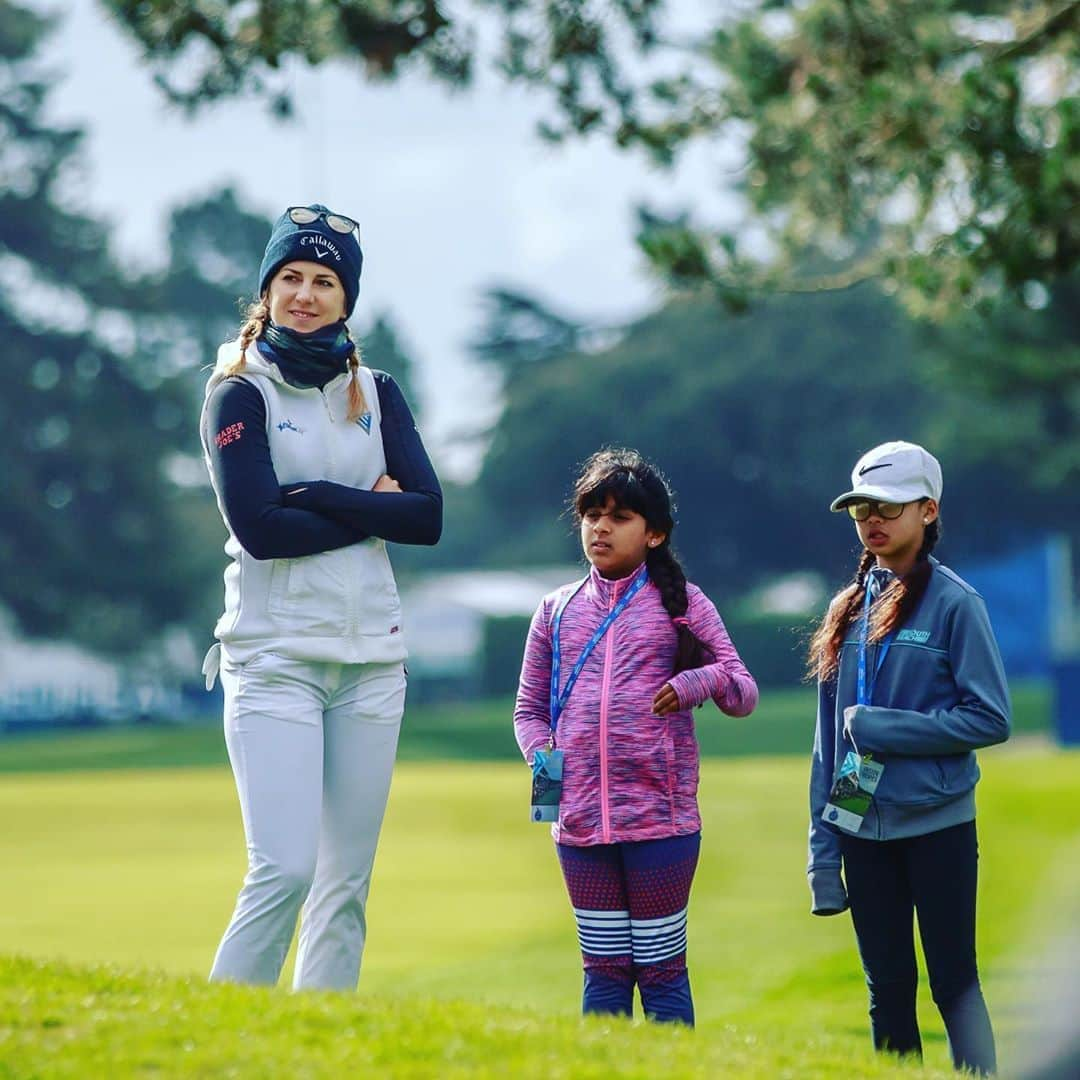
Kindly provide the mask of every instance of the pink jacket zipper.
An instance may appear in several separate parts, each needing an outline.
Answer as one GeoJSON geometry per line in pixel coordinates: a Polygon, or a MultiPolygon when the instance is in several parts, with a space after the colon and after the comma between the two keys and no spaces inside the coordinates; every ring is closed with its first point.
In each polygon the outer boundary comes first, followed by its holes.
{"type": "MultiPolygon", "coordinates": [[[[615,627],[613,623],[606,636],[605,654],[601,692],[600,715],[600,769],[601,791],[601,817],[602,839],[605,844],[611,843],[611,828],[608,783],[607,726],[608,706],[615,627]]],[[[609,612],[614,608],[616,589],[612,588],[609,606],[609,612]]]]}

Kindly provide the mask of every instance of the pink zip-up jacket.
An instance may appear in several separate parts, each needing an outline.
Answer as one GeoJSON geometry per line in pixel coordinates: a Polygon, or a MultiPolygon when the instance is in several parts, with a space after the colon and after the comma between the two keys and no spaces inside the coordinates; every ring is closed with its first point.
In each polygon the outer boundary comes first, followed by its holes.
{"type": "MultiPolygon", "coordinates": [[[[677,633],[656,585],[650,580],[616,619],[587,660],[558,721],[555,744],[565,752],[560,816],[552,831],[557,842],[577,846],[648,840],[695,833],[701,826],[697,800],[699,752],[691,709],[711,697],[723,712],[734,717],[750,715],[759,700],[757,686],[738,655],[712,602],[695,585],[687,584],[689,626],[716,657],[709,665],[672,675],[677,633]],[[679,709],[661,718],[650,711],[654,695],[667,682],[678,695],[679,709]]],[[[576,587],[576,582],[546,595],[534,615],[527,638],[514,715],[515,736],[528,763],[536,749],[547,746],[551,735],[549,706],[553,616],[561,600],[576,587]]],[[[617,580],[606,580],[592,567],[589,577],[564,610],[560,627],[560,692],[589,639],[638,572],[617,580]]]]}

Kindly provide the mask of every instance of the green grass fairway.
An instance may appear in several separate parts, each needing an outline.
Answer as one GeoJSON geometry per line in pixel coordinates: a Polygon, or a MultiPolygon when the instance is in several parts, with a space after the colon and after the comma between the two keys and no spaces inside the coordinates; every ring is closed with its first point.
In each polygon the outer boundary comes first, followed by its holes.
{"type": "MultiPolygon", "coordinates": [[[[199,724],[179,725],[162,724],[0,737],[0,774],[12,772],[225,764],[226,756],[220,720],[216,715],[199,724]]],[[[476,761],[520,760],[512,729],[513,700],[509,698],[468,703],[408,704],[403,726],[399,754],[400,761],[453,760],[476,761]]],[[[758,708],[750,718],[735,719],[724,716],[710,703],[695,712],[697,733],[704,756],[746,756],[808,753],[813,739],[815,692],[809,687],[790,689],[763,688],[758,708]]],[[[1021,682],[1012,686],[1014,735],[1045,734],[1050,728],[1050,690],[1045,682],[1021,682]]]]}
{"type": "MultiPolygon", "coordinates": [[[[6,775],[0,785],[0,953],[10,958],[0,963],[0,1076],[331,1076],[380,1067],[384,1075],[707,1076],[811,1077],[900,1075],[909,1069],[874,1060],[867,1050],[865,994],[848,918],[812,919],[804,879],[806,760],[800,756],[705,761],[702,773],[703,855],[690,910],[690,963],[699,1019],[697,1034],[617,1023],[581,1025],[579,960],[573,924],[547,830],[526,821],[527,771],[516,763],[402,763],[397,770],[369,908],[370,933],[359,995],[290,996],[287,992],[208,987],[202,983],[244,870],[243,841],[231,774],[223,768],[6,775]],[[93,972],[11,959],[15,955],[82,965],[119,965],[93,972]]],[[[1006,1064],[1025,1032],[1023,1005],[1077,959],[1044,952],[1060,916],[1080,894],[1080,755],[1029,747],[986,751],[980,797],[981,870],[980,945],[984,981],[1006,1064]]],[[[941,1026],[924,989],[922,1002],[928,1077],[948,1064],[941,1026]]]]}

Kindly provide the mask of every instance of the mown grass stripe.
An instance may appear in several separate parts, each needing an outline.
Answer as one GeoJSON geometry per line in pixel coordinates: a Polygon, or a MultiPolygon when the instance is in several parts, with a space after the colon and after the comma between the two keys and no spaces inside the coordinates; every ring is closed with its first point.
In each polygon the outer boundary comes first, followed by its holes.
{"type": "MultiPolygon", "coordinates": [[[[75,769],[127,769],[225,765],[227,760],[219,715],[207,715],[201,723],[180,725],[160,724],[36,735],[0,734],[0,774],[33,771],[65,771],[75,769]]],[[[520,761],[512,729],[513,701],[504,699],[466,703],[408,703],[403,726],[398,760],[520,761]]],[[[812,743],[816,698],[812,687],[779,689],[766,687],[762,691],[760,706],[750,718],[738,719],[723,716],[710,703],[693,713],[702,753],[708,757],[741,757],[771,754],[808,754],[812,743]]],[[[1015,734],[1048,733],[1050,726],[1050,689],[1047,683],[1027,681],[1012,686],[1015,734]]]]}
{"type": "MultiPolygon", "coordinates": [[[[0,963],[0,1077],[199,1076],[322,1077],[366,1072],[390,1076],[655,1076],[660,1069],[673,1076],[893,1076],[911,1072],[869,1055],[864,987],[848,918],[812,919],[804,880],[807,760],[801,756],[705,761],[702,771],[703,844],[688,920],[689,962],[700,1025],[694,1034],[616,1024],[580,1025],[581,972],[575,925],[548,832],[523,821],[529,773],[520,763],[404,763],[398,768],[374,877],[364,969],[358,994],[309,996],[206,985],[205,975],[243,873],[243,839],[231,776],[226,768],[11,775],[0,784],[1,954],[32,954],[0,963]]],[[[1007,1067],[1029,1040],[1036,990],[1056,993],[1075,970],[1075,956],[1061,949],[1057,927],[1070,926],[1080,885],[1080,795],[1075,780],[1080,755],[1029,747],[985,752],[980,790],[980,951],[983,979],[1007,1067]]],[[[929,1076],[948,1075],[943,1031],[924,985],[920,998],[929,1076]]]]}

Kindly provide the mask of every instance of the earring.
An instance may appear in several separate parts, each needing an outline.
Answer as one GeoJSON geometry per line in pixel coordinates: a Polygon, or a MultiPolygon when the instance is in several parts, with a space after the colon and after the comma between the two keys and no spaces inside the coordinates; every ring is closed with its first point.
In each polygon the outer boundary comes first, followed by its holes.
{"type": "Polygon", "coordinates": [[[930,519],[928,518],[924,518],[923,520],[923,524],[925,525],[930,523],[930,519]]]}

